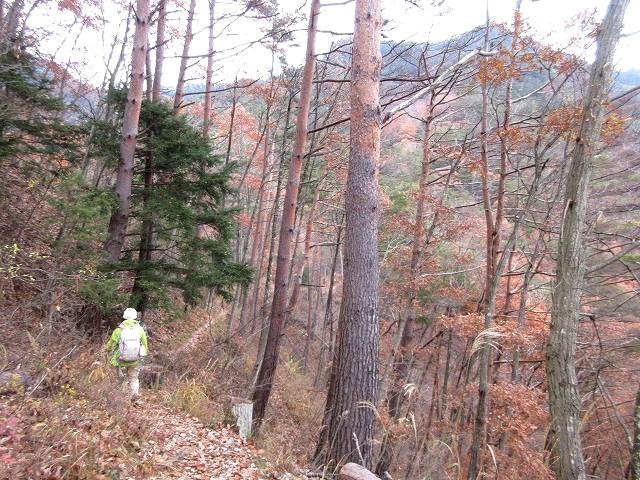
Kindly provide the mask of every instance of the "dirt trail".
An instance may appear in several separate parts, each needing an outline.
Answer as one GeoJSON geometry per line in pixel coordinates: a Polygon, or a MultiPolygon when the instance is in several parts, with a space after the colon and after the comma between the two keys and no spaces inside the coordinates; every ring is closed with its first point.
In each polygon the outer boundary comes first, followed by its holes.
{"type": "MultiPolygon", "coordinates": [[[[141,460],[148,465],[153,465],[154,475],[149,477],[150,480],[175,479],[202,479],[213,480],[260,479],[261,475],[253,460],[255,453],[250,445],[231,429],[221,426],[211,429],[203,425],[200,420],[185,413],[155,404],[151,395],[145,395],[142,407],[153,428],[152,438],[141,453],[141,460]]],[[[212,324],[218,320],[215,315],[206,315],[202,323],[183,344],[171,353],[174,358],[181,356],[198,345],[211,332],[212,324]]]]}
{"type": "Polygon", "coordinates": [[[192,333],[190,337],[171,354],[174,356],[180,356],[200,343],[204,337],[206,335],[210,334],[212,327],[216,320],[216,318],[212,316],[211,318],[207,318],[202,324],[196,331],[192,333]]]}
{"type": "Polygon", "coordinates": [[[221,427],[210,429],[204,426],[199,420],[186,414],[149,402],[145,399],[144,404],[138,408],[143,408],[153,428],[151,438],[140,453],[142,462],[147,465],[152,466],[154,473],[148,480],[177,479],[204,479],[208,480],[247,479],[257,480],[261,478],[260,472],[253,462],[254,453],[252,449],[245,441],[229,428],[221,427]]]}

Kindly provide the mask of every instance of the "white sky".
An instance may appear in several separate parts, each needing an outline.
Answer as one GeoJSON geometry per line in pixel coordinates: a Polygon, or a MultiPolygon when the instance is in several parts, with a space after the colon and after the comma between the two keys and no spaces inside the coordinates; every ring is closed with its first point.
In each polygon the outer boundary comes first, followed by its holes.
{"type": "MultiPolygon", "coordinates": [[[[466,31],[484,23],[486,0],[445,0],[441,7],[418,8],[403,0],[382,0],[384,19],[388,21],[382,33],[388,38],[394,40],[427,41],[437,42],[466,31]]],[[[259,28],[267,26],[264,21],[243,19],[228,25],[228,21],[216,24],[216,51],[217,79],[227,81],[237,76],[248,78],[266,77],[271,63],[271,54],[266,48],[256,45],[246,50],[235,48],[261,36],[259,28]]],[[[59,49],[60,41],[67,32],[54,32],[43,47],[50,53],[57,51],[57,61],[64,64],[69,57],[80,63],[84,78],[98,84],[102,80],[112,35],[119,29],[121,36],[126,12],[117,6],[113,0],[103,0],[107,19],[104,38],[95,32],[84,33],[72,51],[75,37],[73,33],[67,36],[66,43],[59,49]]],[[[535,37],[548,43],[560,45],[565,44],[570,36],[578,33],[578,27],[573,19],[578,13],[596,10],[598,20],[604,15],[609,0],[523,0],[521,8],[523,16],[532,28],[535,37]]],[[[632,0],[627,10],[624,33],[631,35],[622,38],[617,50],[616,63],[619,70],[640,68],[640,33],[633,33],[640,31],[640,0],[632,0]]],[[[319,30],[348,34],[352,31],[354,2],[345,5],[323,7],[319,21],[319,30]]],[[[198,0],[191,55],[206,53],[208,39],[208,1],[198,0]]],[[[301,65],[304,56],[306,20],[299,23],[294,42],[286,46],[287,62],[291,65],[301,65]]],[[[511,23],[515,0],[488,0],[491,21],[511,23]]],[[[280,8],[286,12],[301,12],[307,16],[310,0],[279,0],[280,8]]],[[[163,85],[171,87],[177,80],[178,58],[166,58],[163,85]]],[[[217,16],[241,10],[241,5],[235,0],[216,0],[217,16]]],[[[336,36],[320,32],[317,41],[317,53],[326,51],[336,36]]],[[[176,11],[169,16],[171,25],[184,30],[184,12],[176,11]]],[[[53,11],[49,11],[34,15],[33,21],[50,27],[53,11]]],[[[194,67],[187,76],[202,84],[204,61],[201,68],[194,67]]],[[[589,56],[594,52],[585,52],[584,42],[576,42],[571,49],[571,53],[589,56]]],[[[168,47],[166,55],[177,55],[183,47],[178,40],[168,47]]],[[[441,3],[431,0],[421,0],[421,4],[441,3]]],[[[341,0],[325,0],[325,3],[341,3],[341,0]]],[[[126,54],[126,62],[130,57],[130,48],[126,54]]]]}

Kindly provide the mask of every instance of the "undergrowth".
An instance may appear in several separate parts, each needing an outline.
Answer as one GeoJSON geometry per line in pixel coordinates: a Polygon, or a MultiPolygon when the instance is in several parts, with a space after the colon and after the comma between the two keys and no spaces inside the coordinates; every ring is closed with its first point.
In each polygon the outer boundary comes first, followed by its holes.
{"type": "Polygon", "coordinates": [[[109,479],[137,476],[143,478],[150,471],[150,467],[141,463],[137,454],[152,433],[143,412],[131,406],[119,390],[119,381],[112,371],[92,362],[93,354],[88,348],[70,358],[63,369],[58,366],[54,371],[52,365],[42,364],[40,388],[21,394],[6,395],[0,399],[0,436],[3,440],[0,449],[1,479],[98,479],[109,479]]]}
{"type": "MultiPolygon", "coordinates": [[[[82,332],[62,335],[47,337],[46,342],[37,335],[22,335],[22,344],[11,344],[12,369],[18,367],[29,374],[31,383],[27,391],[17,389],[0,396],[0,470],[0,479],[97,479],[146,478],[153,473],[153,467],[142,462],[140,452],[154,435],[153,426],[145,422],[144,409],[133,408],[121,393],[116,370],[107,363],[101,348],[103,339],[88,339],[82,332]]],[[[234,419],[230,408],[234,400],[247,398],[250,394],[257,337],[249,334],[226,339],[224,322],[225,312],[222,308],[214,316],[196,308],[183,322],[149,322],[151,360],[165,367],[162,382],[156,389],[144,388],[144,396],[151,401],[197,418],[205,425],[212,428],[219,424],[233,425],[234,419]]],[[[257,447],[256,465],[268,472],[298,472],[298,466],[307,464],[316,438],[322,412],[323,395],[312,386],[312,375],[305,371],[292,353],[285,350],[285,360],[279,367],[271,402],[260,436],[248,440],[257,447]]]]}

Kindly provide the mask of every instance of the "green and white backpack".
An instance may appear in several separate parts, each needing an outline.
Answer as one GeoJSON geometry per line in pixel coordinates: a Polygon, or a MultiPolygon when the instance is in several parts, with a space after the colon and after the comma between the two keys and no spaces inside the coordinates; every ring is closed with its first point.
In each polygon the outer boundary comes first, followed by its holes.
{"type": "Polygon", "coordinates": [[[141,325],[128,326],[120,325],[121,333],[119,347],[119,360],[127,362],[136,361],[140,360],[146,353],[141,341],[143,332],[141,325]]]}

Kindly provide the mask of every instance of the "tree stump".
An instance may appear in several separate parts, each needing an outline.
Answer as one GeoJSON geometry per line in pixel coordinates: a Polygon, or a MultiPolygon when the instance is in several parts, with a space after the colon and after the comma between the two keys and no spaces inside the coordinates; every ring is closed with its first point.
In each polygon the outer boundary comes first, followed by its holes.
{"type": "Polygon", "coordinates": [[[155,388],[157,389],[162,382],[163,378],[164,367],[160,365],[151,364],[149,365],[142,365],[140,369],[140,373],[139,377],[141,384],[149,388],[155,388]]]}
{"type": "Polygon", "coordinates": [[[0,396],[4,395],[19,394],[24,394],[33,381],[30,376],[24,372],[19,370],[11,371],[0,372],[0,396]]]}
{"type": "Polygon", "coordinates": [[[251,430],[253,418],[253,403],[250,401],[242,399],[232,399],[231,410],[236,419],[236,425],[241,436],[246,439],[251,435],[251,430]]]}
{"type": "Polygon", "coordinates": [[[339,480],[380,480],[378,477],[365,468],[360,465],[353,463],[347,463],[341,468],[339,476],[339,480]]]}

